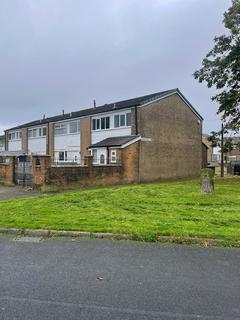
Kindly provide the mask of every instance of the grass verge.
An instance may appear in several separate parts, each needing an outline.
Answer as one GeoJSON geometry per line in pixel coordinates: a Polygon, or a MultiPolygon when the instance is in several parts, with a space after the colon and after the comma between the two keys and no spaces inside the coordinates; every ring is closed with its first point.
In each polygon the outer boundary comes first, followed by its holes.
{"type": "Polygon", "coordinates": [[[132,185],[81,191],[68,192],[52,195],[43,195],[32,198],[0,202],[0,226],[8,228],[22,228],[68,230],[78,230],[92,232],[108,232],[130,234],[135,240],[150,241],[156,241],[160,235],[165,236],[171,236],[179,240],[191,237],[218,239],[233,243],[239,244],[240,240],[240,178],[233,178],[216,179],[216,192],[212,195],[204,195],[199,192],[199,181],[192,181],[148,184],[132,185]]]}

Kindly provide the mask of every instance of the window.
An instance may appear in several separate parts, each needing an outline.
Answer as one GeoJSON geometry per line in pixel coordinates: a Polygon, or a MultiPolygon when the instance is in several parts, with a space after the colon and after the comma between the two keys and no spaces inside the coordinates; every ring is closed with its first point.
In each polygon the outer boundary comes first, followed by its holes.
{"type": "Polygon", "coordinates": [[[100,164],[105,164],[105,158],[104,154],[101,154],[100,157],[100,164]]]}
{"type": "Polygon", "coordinates": [[[125,114],[121,115],[120,116],[120,127],[126,126],[125,125],[125,114]]]}
{"type": "Polygon", "coordinates": [[[39,132],[38,133],[39,137],[45,137],[46,135],[46,127],[41,127],[43,128],[39,128],[39,132]]]}
{"type": "Polygon", "coordinates": [[[106,117],[106,129],[109,129],[110,127],[110,117],[106,117]]]}
{"type": "Polygon", "coordinates": [[[92,122],[92,130],[96,130],[96,119],[93,119],[92,122]]]}
{"type": "Polygon", "coordinates": [[[101,129],[105,129],[106,125],[106,119],[105,118],[101,118],[101,129]]]}
{"type": "Polygon", "coordinates": [[[15,132],[9,133],[8,136],[8,140],[11,141],[16,140],[20,140],[22,138],[21,131],[17,131],[15,132]]]}
{"type": "Polygon", "coordinates": [[[33,137],[37,137],[37,129],[29,129],[28,132],[28,137],[32,138],[33,137]]]}
{"type": "Polygon", "coordinates": [[[67,124],[65,123],[61,123],[63,124],[56,124],[55,127],[55,135],[62,135],[67,134],[67,124]]]}
{"type": "Polygon", "coordinates": [[[119,117],[119,115],[114,115],[114,127],[117,128],[120,126],[119,117]]]}
{"type": "Polygon", "coordinates": [[[127,113],[126,116],[126,124],[127,126],[131,126],[131,113],[127,113]]]}
{"type": "Polygon", "coordinates": [[[91,153],[93,157],[93,163],[97,163],[97,149],[92,149],[91,153]]]}
{"type": "Polygon", "coordinates": [[[79,120],[77,121],[73,121],[69,123],[69,132],[70,134],[79,133],[80,131],[80,122],[79,120]]]}
{"type": "Polygon", "coordinates": [[[67,157],[68,155],[67,151],[62,151],[60,152],[59,153],[59,161],[67,161],[67,157]]]}
{"type": "Polygon", "coordinates": [[[92,130],[99,130],[101,127],[101,130],[108,129],[110,128],[110,118],[109,116],[107,117],[103,117],[100,119],[93,119],[92,122],[92,130]]]}
{"type": "Polygon", "coordinates": [[[116,154],[116,150],[114,149],[115,150],[111,150],[111,163],[116,163],[117,161],[116,154]]]}
{"type": "Polygon", "coordinates": [[[127,126],[131,126],[131,111],[130,113],[117,115],[114,115],[114,128],[124,127],[127,126]]]}

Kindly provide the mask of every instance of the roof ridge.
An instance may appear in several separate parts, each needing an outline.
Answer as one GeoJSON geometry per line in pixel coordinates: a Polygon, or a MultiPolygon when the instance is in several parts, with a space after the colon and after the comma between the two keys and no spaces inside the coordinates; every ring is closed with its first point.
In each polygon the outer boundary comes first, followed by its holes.
{"type": "Polygon", "coordinates": [[[79,110],[53,116],[47,117],[44,119],[40,119],[25,123],[21,125],[7,129],[6,131],[21,129],[20,128],[37,126],[50,123],[51,122],[55,122],[68,120],[83,116],[92,115],[99,113],[109,112],[114,110],[118,110],[126,108],[130,108],[135,106],[139,106],[162,96],[179,91],[176,87],[175,89],[165,90],[166,91],[157,92],[141,96],[129,99],[122,100],[109,103],[95,107],[90,108],[86,108],[79,110]],[[115,105],[117,108],[110,108],[115,105]]]}

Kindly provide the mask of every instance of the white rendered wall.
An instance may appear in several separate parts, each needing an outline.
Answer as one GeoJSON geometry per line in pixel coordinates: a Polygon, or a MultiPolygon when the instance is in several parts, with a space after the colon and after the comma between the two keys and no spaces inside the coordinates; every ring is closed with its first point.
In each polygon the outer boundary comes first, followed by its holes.
{"type": "Polygon", "coordinates": [[[38,154],[45,155],[47,150],[46,145],[47,144],[46,137],[40,137],[36,138],[28,138],[28,150],[29,154],[38,154]]]}
{"type": "Polygon", "coordinates": [[[14,140],[12,141],[8,141],[8,151],[21,151],[22,149],[22,141],[20,140],[14,140]]]}
{"type": "Polygon", "coordinates": [[[59,135],[55,135],[54,140],[55,160],[58,160],[58,152],[61,151],[67,151],[68,153],[68,161],[74,161],[76,156],[80,161],[80,133],[77,134],[59,135]]]}

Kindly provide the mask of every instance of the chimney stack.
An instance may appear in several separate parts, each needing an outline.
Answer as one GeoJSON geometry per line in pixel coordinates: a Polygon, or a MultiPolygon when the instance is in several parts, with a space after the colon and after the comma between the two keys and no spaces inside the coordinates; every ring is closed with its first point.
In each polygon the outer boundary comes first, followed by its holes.
{"type": "Polygon", "coordinates": [[[63,108],[62,113],[63,116],[65,113],[63,108]]]}
{"type": "Polygon", "coordinates": [[[45,114],[43,114],[43,120],[45,120],[45,114]]]}
{"type": "Polygon", "coordinates": [[[94,98],[94,108],[96,108],[96,100],[94,98]]]}

